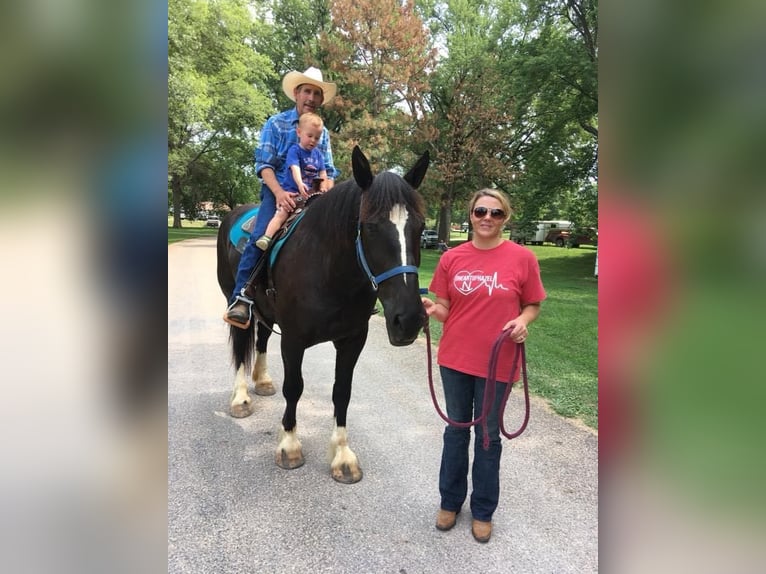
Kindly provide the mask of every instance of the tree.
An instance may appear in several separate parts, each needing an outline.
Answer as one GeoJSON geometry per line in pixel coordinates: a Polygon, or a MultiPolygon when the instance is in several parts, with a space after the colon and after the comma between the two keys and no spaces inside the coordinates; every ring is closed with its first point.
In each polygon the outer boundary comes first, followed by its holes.
{"type": "Polygon", "coordinates": [[[174,205],[174,227],[181,227],[180,214],[183,195],[193,178],[198,188],[208,172],[202,169],[204,157],[237,147],[225,143],[236,139],[252,149],[252,127],[261,125],[272,109],[265,86],[270,74],[269,61],[253,50],[253,40],[263,28],[251,17],[246,0],[169,0],[168,9],[168,178],[174,205]]]}
{"type": "Polygon", "coordinates": [[[444,56],[432,77],[432,89],[428,101],[438,135],[432,142],[438,165],[437,177],[439,181],[431,198],[438,206],[438,230],[440,239],[448,241],[454,202],[467,199],[470,193],[493,182],[502,182],[508,178],[508,171],[497,150],[505,146],[512,119],[507,101],[503,100],[499,87],[505,80],[499,73],[498,55],[491,33],[497,13],[494,3],[480,0],[450,0],[445,3],[432,4],[429,9],[431,28],[441,46],[444,56]]]}
{"type": "Polygon", "coordinates": [[[321,35],[320,45],[326,64],[339,85],[339,94],[331,108],[337,119],[335,126],[339,137],[334,138],[333,145],[342,161],[349,159],[354,145],[361,144],[375,170],[385,167],[409,165],[422,149],[425,135],[419,125],[424,115],[424,95],[428,89],[428,73],[436,63],[428,32],[415,10],[413,0],[382,0],[375,2],[357,2],[353,0],[332,0],[330,4],[331,28],[321,35]]]}
{"type": "Polygon", "coordinates": [[[254,176],[253,147],[251,143],[232,138],[222,140],[217,148],[201,157],[199,161],[195,163],[195,168],[190,175],[189,187],[193,195],[200,201],[212,201],[215,209],[220,210],[221,208],[232,209],[237,206],[251,201],[258,196],[259,188],[259,180],[254,176]]]}
{"type": "MultiPolygon", "coordinates": [[[[512,103],[515,122],[509,160],[515,173],[520,174],[514,186],[515,203],[522,220],[536,219],[546,215],[574,217],[562,210],[564,204],[558,200],[566,194],[595,188],[598,139],[598,100],[597,81],[598,51],[597,6],[595,0],[529,0],[522,11],[515,0],[507,0],[503,5],[501,22],[515,30],[515,34],[503,34],[498,30],[501,70],[510,80],[502,86],[507,101],[512,103]]],[[[590,213],[578,215],[588,224],[595,225],[597,214],[596,202],[589,200],[590,213]]]]}
{"type": "Polygon", "coordinates": [[[328,0],[315,0],[309,3],[302,0],[265,0],[252,7],[259,19],[272,22],[269,34],[261,34],[254,41],[254,48],[270,60],[269,66],[274,72],[269,83],[270,92],[274,94],[278,109],[284,109],[292,103],[283,93],[281,87],[282,78],[287,72],[295,70],[302,71],[311,66],[317,66],[325,72],[324,59],[319,43],[320,35],[330,26],[330,12],[328,0]]]}

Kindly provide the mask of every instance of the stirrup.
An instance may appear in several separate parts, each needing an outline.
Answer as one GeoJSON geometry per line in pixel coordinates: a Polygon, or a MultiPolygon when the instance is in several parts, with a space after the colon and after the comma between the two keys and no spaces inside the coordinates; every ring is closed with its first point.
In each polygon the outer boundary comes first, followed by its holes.
{"type": "Polygon", "coordinates": [[[236,296],[233,302],[228,306],[223,318],[225,322],[244,330],[248,329],[251,323],[253,315],[252,306],[254,302],[243,294],[241,294],[236,296]],[[229,317],[228,316],[230,310],[239,303],[244,303],[247,305],[248,313],[247,319],[243,324],[229,317]]]}

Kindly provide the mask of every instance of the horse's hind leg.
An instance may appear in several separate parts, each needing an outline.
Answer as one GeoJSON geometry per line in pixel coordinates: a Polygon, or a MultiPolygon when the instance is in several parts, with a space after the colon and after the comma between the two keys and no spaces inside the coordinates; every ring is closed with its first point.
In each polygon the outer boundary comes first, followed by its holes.
{"type": "Polygon", "coordinates": [[[250,416],[253,412],[252,401],[248,393],[247,382],[243,364],[238,367],[235,378],[235,384],[230,401],[230,413],[232,417],[239,418],[244,418],[250,416]]]}
{"type": "Polygon", "coordinates": [[[267,359],[267,345],[271,332],[269,328],[259,322],[257,327],[256,350],[256,358],[252,374],[252,379],[255,385],[255,394],[263,396],[269,396],[275,394],[276,390],[271,377],[268,372],[267,359]]]}
{"type": "Polygon", "coordinates": [[[347,420],[347,411],[351,395],[353,372],[360,354],[366,342],[367,331],[363,335],[335,342],[336,354],[335,382],[333,389],[333,399],[336,425],[330,441],[331,473],[334,480],[346,484],[356,483],[362,479],[363,473],[357,457],[348,445],[347,420]]]}

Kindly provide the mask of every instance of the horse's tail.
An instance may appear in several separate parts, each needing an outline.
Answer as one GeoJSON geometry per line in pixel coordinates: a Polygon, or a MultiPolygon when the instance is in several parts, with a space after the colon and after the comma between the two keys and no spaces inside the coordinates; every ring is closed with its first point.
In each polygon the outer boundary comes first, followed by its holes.
{"type": "Polygon", "coordinates": [[[253,354],[255,338],[255,325],[258,321],[252,320],[248,328],[243,329],[230,325],[230,337],[232,356],[236,372],[242,364],[247,372],[251,369],[252,365],[253,354]]]}

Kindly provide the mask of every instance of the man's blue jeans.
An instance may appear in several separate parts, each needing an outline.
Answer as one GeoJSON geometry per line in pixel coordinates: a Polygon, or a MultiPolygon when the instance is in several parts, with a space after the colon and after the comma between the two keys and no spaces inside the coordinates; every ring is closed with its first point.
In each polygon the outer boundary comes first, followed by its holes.
{"type": "MultiPolygon", "coordinates": [[[[499,498],[499,469],[502,450],[499,431],[498,412],[506,387],[506,383],[496,383],[495,401],[488,419],[489,450],[483,448],[483,429],[481,425],[474,426],[474,459],[471,473],[473,486],[470,502],[473,518],[482,521],[490,521],[497,507],[499,498]]],[[[469,458],[470,428],[458,428],[447,424],[444,432],[439,484],[442,509],[459,512],[467,495],[469,458]]],[[[484,397],[485,379],[440,366],[440,372],[445,396],[447,416],[457,422],[468,422],[480,416],[484,397]]]]}
{"type": "Polygon", "coordinates": [[[233,303],[247,282],[263,252],[259,248],[255,246],[255,243],[264,233],[268,224],[276,212],[276,201],[273,194],[266,185],[262,185],[260,196],[261,201],[253,230],[240,259],[235,282],[235,286],[229,303],[233,303]]]}

